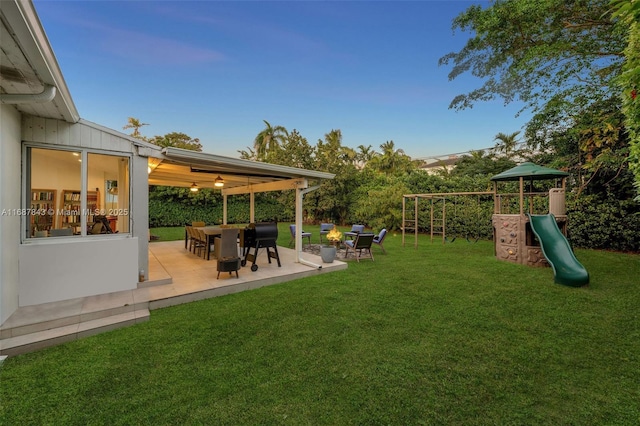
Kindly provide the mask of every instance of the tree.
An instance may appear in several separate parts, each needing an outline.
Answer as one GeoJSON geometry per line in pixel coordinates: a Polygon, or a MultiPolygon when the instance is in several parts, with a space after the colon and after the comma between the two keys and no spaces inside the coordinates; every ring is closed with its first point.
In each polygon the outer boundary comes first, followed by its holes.
{"type": "Polygon", "coordinates": [[[504,154],[504,156],[508,158],[512,158],[516,147],[518,142],[516,138],[520,134],[520,130],[510,134],[506,134],[501,132],[496,135],[494,139],[498,141],[495,146],[494,149],[495,152],[504,154]]]}
{"type": "Polygon", "coordinates": [[[623,68],[623,72],[618,80],[621,90],[622,111],[625,116],[625,125],[628,133],[630,149],[630,166],[635,175],[635,184],[638,195],[635,200],[640,201],[640,101],[638,97],[640,90],[640,2],[632,0],[615,0],[611,2],[614,9],[614,18],[619,18],[628,28],[628,43],[624,52],[626,60],[623,68]]]}
{"type": "Polygon", "coordinates": [[[406,155],[402,149],[396,149],[393,141],[391,140],[380,145],[381,150],[382,152],[371,159],[368,164],[371,168],[379,172],[387,174],[400,174],[408,172],[414,169],[415,166],[410,157],[406,155]]]}
{"type": "Polygon", "coordinates": [[[268,121],[263,120],[266,127],[258,134],[254,140],[253,150],[258,161],[266,161],[269,152],[275,151],[284,141],[288,134],[287,130],[282,126],[277,126],[273,127],[268,121]]]}
{"type": "MultiPolygon", "coordinates": [[[[566,132],[581,121],[582,115],[605,103],[617,90],[616,82],[624,62],[623,50],[626,44],[626,28],[620,21],[611,19],[612,12],[608,0],[577,1],[553,0],[505,0],[492,2],[491,6],[485,9],[477,5],[472,6],[453,20],[453,28],[474,32],[473,36],[459,52],[446,55],[440,59],[440,64],[453,64],[449,77],[453,79],[467,72],[485,81],[481,87],[468,93],[456,96],[449,107],[457,109],[470,108],[477,101],[501,99],[506,103],[518,100],[535,113],[526,127],[525,136],[530,148],[543,151],[548,148],[555,135],[566,132]]],[[[582,149],[589,149],[588,139],[602,131],[602,123],[592,122],[593,128],[582,133],[577,145],[582,149]]],[[[611,143],[611,149],[620,143],[608,137],[599,139],[604,143],[611,143]]],[[[605,128],[619,129],[622,123],[609,121],[605,128]]],[[[580,156],[587,161],[597,158],[583,152],[580,156]]]]}
{"type": "Polygon", "coordinates": [[[274,155],[269,155],[270,163],[306,169],[313,169],[315,165],[315,148],[308,143],[307,139],[302,136],[295,128],[293,131],[287,133],[279,149],[272,153],[274,155]]]}
{"type": "Polygon", "coordinates": [[[345,160],[351,157],[351,155],[348,151],[348,148],[342,145],[342,134],[340,129],[333,129],[324,135],[324,141],[319,139],[316,148],[317,162],[316,167],[321,170],[325,170],[334,173],[341,169],[347,162],[345,160]]]}
{"type": "Polygon", "coordinates": [[[477,151],[472,151],[470,156],[464,156],[456,162],[456,167],[451,171],[451,176],[456,177],[468,176],[469,177],[489,177],[498,174],[515,166],[517,164],[506,156],[496,157],[492,154],[486,156],[483,150],[477,151]]]}
{"type": "Polygon", "coordinates": [[[613,78],[619,73],[623,60],[622,51],[625,44],[624,28],[611,21],[608,0],[594,0],[590,2],[558,0],[506,0],[493,2],[489,8],[484,9],[479,5],[473,5],[453,20],[453,28],[476,33],[460,52],[449,53],[440,59],[439,64],[454,64],[448,78],[453,79],[467,72],[484,80],[483,86],[468,93],[456,96],[450,106],[456,109],[471,108],[474,102],[502,98],[506,104],[518,99],[534,110],[554,99],[567,99],[571,103],[582,104],[586,100],[600,97],[612,88],[613,78]]]}
{"type": "Polygon", "coordinates": [[[148,125],[148,123],[142,123],[139,119],[132,117],[128,117],[128,124],[124,125],[122,130],[133,129],[131,136],[137,138],[145,140],[147,139],[141,135],[139,131],[140,128],[144,126],[148,125]]]}
{"type": "Polygon", "coordinates": [[[177,132],[172,132],[162,136],[155,136],[148,141],[152,143],[161,147],[173,147],[191,150],[196,151],[202,151],[202,146],[200,143],[198,138],[193,139],[189,136],[183,133],[177,132]]]}
{"type": "Polygon", "coordinates": [[[366,146],[362,145],[357,146],[356,158],[357,164],[359,168],[364,167],[376,154],[371,145],[366,146]]]}

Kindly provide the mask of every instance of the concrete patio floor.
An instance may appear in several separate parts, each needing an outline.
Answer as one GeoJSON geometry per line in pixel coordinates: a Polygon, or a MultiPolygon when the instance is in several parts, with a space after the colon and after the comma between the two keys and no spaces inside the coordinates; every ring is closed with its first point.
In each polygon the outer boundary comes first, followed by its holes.
{"type": "Polygon", "coordinates": [[[0,328],[0,354],[11,356],[36,350],[121,327],[149,320],[151,310],[229,294],[285,282],[304,277],[346,269],[348,264],[339,260],[324,264],[319,256],[303,252],[300,257],[323,267],[317,269],[295,261],[295,251],[284,247],[277,247],[282,267],[278,267],[275,258],[269,264],[265,248],[260,250],[256,259],[257,271],[251,272],[250,263],[240,269],[238,279],[235,274],[221,273],[218,280],[216,259],[206,260],[188,251],[184,246],[184,241],[167,242],[154,242],[149,244],[149,280],[138,284],[137,289],[18,308],[0,328]]]}
{"type": "Polygon", "coordinates": [[[278,267],[275,258],[269,263],[265,249],[260,249],[256,261],[257,271],[251,272],[250,263],[240,269],[238,279],[235,274],[221,273],[217,280],[217,263],[215,259],[207,260],[197,256],[184,248],[184,241],[150,243],[149,270],[149,282],[140,283],[138,289],[134,290],[139,298],[149,300],[151,309],[176,304],[175,297],[188,295],[188,301],[217,296],[284,282],[304,277],[346,269],[347,263],[337,260],[332,263],[323,263],[320,256],[302,252],[301,257],[307,261],[323,266],[319,269],[295,262],[295,251],[284,247],[277,247],[282,266],[278,267]]]}

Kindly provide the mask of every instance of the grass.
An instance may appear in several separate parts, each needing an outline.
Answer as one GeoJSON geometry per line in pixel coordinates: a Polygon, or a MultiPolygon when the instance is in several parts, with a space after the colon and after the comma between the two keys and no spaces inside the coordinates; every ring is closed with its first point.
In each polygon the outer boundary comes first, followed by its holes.
{"type": "MultiPolygon", "coordinates": [[[[577,289],[554,284],[551,268],[532,268],[495,260],[490,242],[439,244],[422,237],[416,250],[411,237],[403,248],[400,235],[389,235],[386,240],[387,256],[374,247],[375,261],[349,262],[349,269],[213,299],[152,311],[149,322],[6,360],[0,370],[0,424],[128,424],[398,425],[441,424],[485,425],[490,424],[565,425],[588,424],[633,425],[640,419],[640,318],[640,255],[580,250],[576,255],[591,273],[591,285],[577,289]]],[[[308,227],[317,239],[317,229],[308,227]]]]}

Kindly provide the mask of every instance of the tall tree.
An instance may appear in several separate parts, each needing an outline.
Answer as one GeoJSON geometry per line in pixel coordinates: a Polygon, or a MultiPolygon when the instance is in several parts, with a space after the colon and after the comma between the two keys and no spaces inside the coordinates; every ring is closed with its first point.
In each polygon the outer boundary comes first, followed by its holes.
{"type": "Polygon", "coordinates": [[[332,129],[330,132],[325,134],[324,140],[318,140],[316,149],[317,155],[317,167],[322,170],[326,170],[332,172],[339,170],[346,163],[345,161],[349,156],[349,155],[342,144],[342,134],[340,129],[332,129]]]}
{"type": "Polygon", "coordinates": [[[506,134],[501,132],[494,137],[494,141],[498,141],[495,146],[494,149],[495,152],[504,154],[505,157],[510,158],[514,155],[518,142],[516,137],[520,134],[520,130],[510,134],[506,134]]]}
{"type": "Polygon", "coordinates": [[[270,163],[277,164],[306,169],[313,169],[315,166],[315,148],[308,143],[307,139],[302,136],[295,128],[290,132],[288,132],[280,148],[269,156],[270,163]]]}
{"type": "Polygon", "coordinates": [[[453,29],[476,33],[460,52],[449,53],[440,59],[439,64],[454,64],[448,78],[453,79],[467,72],[485,81],[482,87],[455,97],[451,104],[452,108],[460,109],[471,107],[474,102],[502,98],[506,104],[517,99],[535,110],[554,99],[565,99],[581,105],[586,100],[600,97],[611,89],[613,80],[620,70],[623,60],[622,52],[625,45],[624,28],[610,20],[609,0],[576,1],[556,0],[505,0],[493,2],[486,10],[479,5],[473,5],[453,20],[453,29]]]}
{"type": "Polygon", "coordinates": [[[254,140],[253,150],[256,155],[256,159],[260,161],[266,161],[269,151],[273,151],[279,147],[284,141],[288,134],[287,130],[282,126],[272,126],[268,121],[264,120],[265,128],[259,133],[254,140]]]}
{"type": "Polygon", "coordinates": [[[401,149],[395,149],[395,143],[391,140],[380,145],[381,153],[377,155],[368,163],[371,168],[385,174],[398,174],[407,172],[415,168],[415,166],[410,157],[401,149]]]}
{"type": "Polygon", "coordinates": [[[140,131],[139,131],[141,127],[148,125],[148,123],[142,123],[139,119],[132,117],[128,117],[128,122],[124,127],[123,125],[123,130],[132,129],[133,129],[131,136],[137,138],[145,140],[146,138],[142,136],[141,137],[140,131]]]}
{"type": "MultiPolygon", "coordinates": [[[[472,32],[473,36],[461,50],[440,58],[440,64],[454,65],[449,76],[451,80],[468,72],[484,81],[481,87],[455,97],[450,106],[457,109],[470,108],[475,102],[501,98],[506,103],[517,100],[534,113],[526,128],[525,135],[531,149],[537,148],[546,149],[557,134],[567,131],[581,121],[583,115],[604,104],[617,92],[616,82],[624,62],[623,50],[626,45],[626,30],[619,20],[611,20],[612,10],[608,0],[573,1],[559,0],[505,0],[492,2],[487,9],[475,4],[454,19],[453,28],[472,32]]],[[[588,139],[610,127],[618,130],[623,124],[608,121],[606,126],[601,123],[592,121],[593,129],[583,129],[578,145],[582,149],[589,149],[588,139]]],[[[608,138],[601,138],[602,143],[611,143],[610,149],[619,148],[619,141],[608,138]]],[[[582,156],[586,161],[596,156],[589,157],[583,151],[582,156]]]]}
{"type": "Polygon", "coordinates": [[[172,132],[162,136],[155,136],[148,141],[152,143],[161,147],[174,147],[191,150],[198,151],[202,151],[202,146],[198,138],[192,138],[184,133],[176,132],[172,132]]]}
{"type": "Polygon", "coordinates": [[[356,160],[359,168],[363,167],[375,156],[375,152],[371,145],[365,146],[360,144],[357,148],[356,160]]]}

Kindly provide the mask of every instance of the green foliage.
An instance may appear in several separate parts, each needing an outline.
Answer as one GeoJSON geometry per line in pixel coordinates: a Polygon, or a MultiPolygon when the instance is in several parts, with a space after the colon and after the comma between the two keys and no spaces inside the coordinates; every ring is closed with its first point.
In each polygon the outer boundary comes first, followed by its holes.
{"type": "Polygon", "coordinates": [[[635,176],[635,185],[638,195],[636,200],[640,202],[640,81],[640,5],[638,1],[617,0],[611,3],[618,7],[617,13],[621,18],[622,22],[628,25],[628,44],[624,51],[626,59],[623,70],[618,80],[621,91],[622,111],[625,117],[625,123],[629,137],[630,151],[629,161],[631,169],[635,176]]]}
{"type": "Polygon", "coordinates": [[[596,196],[581,196],[576,198],[568,198],[567,202],[568,226],[568,234],[570,242],[576,247],[586,247],[599,249],[636,252],[640,251],[640,206],[631,200],[620,200],[612,196],[603,199],[596,196]]]}
{"type": "Polygon", "coordinates": [[[349,216],[352,223],[361,223],[366,224],[377,231],[384,228],[388,230],[400,229],[402,225],[402,203],[403,195],[408,193],[408,188],[402,180],[384,176],[380,176],[375,179],[371,180],[368,184],[360,186],[357,190],[355,196],[355,200],[350,207],[349,216]]]}
{"type": "Polygon", "coordinates": [[[609,0],[598,0],[586,2],[567,2],[563,0],[507,0],[492,2],[491,6],[484,9],[479,5],[473,5],[453,20],[453,30],[471,31],[474,35],[460,52],[447,54],[440,59],[440,64],[454,64],[448,78],[453,79],[467,72],[484,80],[483,86],[467,94],[457,96],[450,106],[458,109],[471,107],[474,102],[502,98],[506,104],[516,99],[535,109],[552,99],[566,99],[571,104],[580,98],[597,99],[611,87],[611,79],[619,72],[622,61],[621,53],[624,46],[624,29],[610,21],[609,0]]]}
{"type": "Polygon", "coordinates": [[[465,156],[456,162],[456,167],[452,170],[451,175],[454,177],[461,177],[465,176],[476,177],[490,177],[500,173],[516,166],[516,163],[512,160],[506,157],[496,157],[492,155],[486,156],[481,152],[478,152],[477,154],[469,156],[465,156]]]}
{"type": "Polygon", "coordinates": [[[401,174],[409,172],[415,168],[415,164],[412,162],[410,157],[406,155],[402,149],[396,149],[393,141],[388,141],[380,145],[382,153],[374,155],[365,166],[383,174],[401,174]]]}
{"type": "Polygon", "coordinates": [[[450,107],[460,109],[472,107],[475,102],[502,98],[506,104],[516,100],[524,103],[524,109],[530,109],[534,114],[526,129],[527,144],[543,153],[553,138],[566,132],[574,132],[571,138],[577,140],[579,151],[574,151],[571,165],[587,169],[589,173],[622,169],[628,153],[617,149],[624,142],[621,133],[623,129],[616,92],[616,80],[620,74],[624,60],[622,52],[626,43],[626,26],[618,20],[612,20],[612,11],[608,0],[597,0],[585,2],[558,0],[506,0],[493,2],[488,8],[473,5],[454,20],[453,29],[472,31],[473,36],[459,52],[449,54],[440,59],[440,64],[453,64],[449,77],[453,79],[468,72],[484,81],[482,87],[454,98],[450,107]],[[612,109],[608,102],[613,96],[617,101],[612,109]]]}
{"type": "MultiPolygon", "coordinates": [[[[196,193],[190,192],[188,188],[183,188],[157,186],[150,188],[149,203],[149,227],[162,227],[181,226],[196,221],[204,221],[208,224],[221,224],[223,219],[222,210],[222,196],[213,189],[202,189],[196,193]]],[[[255,221],[275,220],[280,221],[289,221],[294,215],[292,209],[284,207],[273,194],[258,193],[256,197],[255,221]]],[[[228,199],[227,212],[229,223],[249,223],[249,198],[246,194],[242,196],[233,196],[228,199]]]]}
{"type": "Polygon", "coordinates": [[[193,139],[189,136],[183,133],[177,132],[172,132],[162,136],[155,136],[147,141],[161,147],[173,147],[197,151],[202,151],[202,146],[200,143],[198,138],[193,139]]]}
{"type": "Polygon", "coordinates": [[[268,121],[263,120],[265,127],[255,138],[252,152],[255,153],[255,158],[250,158],[259,161],[272,162],[269,156],[273,156],[278,150],[288,136],[287,130],[282,126],[272,126],[268,121]]]}

